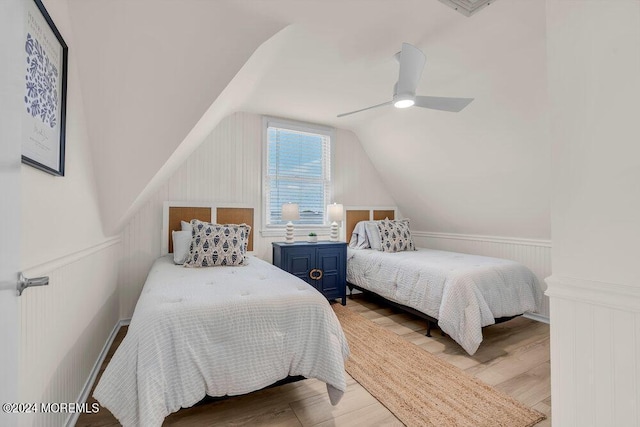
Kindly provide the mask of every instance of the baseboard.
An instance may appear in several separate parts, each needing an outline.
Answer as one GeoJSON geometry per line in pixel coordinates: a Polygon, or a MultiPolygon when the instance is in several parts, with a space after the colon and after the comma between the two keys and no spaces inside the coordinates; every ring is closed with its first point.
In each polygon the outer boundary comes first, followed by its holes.
{"type": "MultiPolygon", "coordinates": [[[[92,369],[75,403],[81,404],[85,402],[88,398],[91,390],[101,367],[111,346],[112,345],[117,334],[121,327],[129,324],[132,319],[121,319],[115,324],[92,369]]],[[[65,424],[68,427],[73,427],[77,422],[80,413],[71,413],[65,424]]]]}
{"type": "Polygon", "coordinates": [[[546,316],[536,313],[527,312],[523,314],[523,317],[540,322],[548,324],[550,324],[550,317],[546,316]]]}

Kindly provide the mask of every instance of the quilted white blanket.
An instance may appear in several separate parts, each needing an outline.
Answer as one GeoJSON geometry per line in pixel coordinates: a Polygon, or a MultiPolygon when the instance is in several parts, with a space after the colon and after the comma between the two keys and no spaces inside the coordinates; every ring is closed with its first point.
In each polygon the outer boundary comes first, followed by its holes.
{"type": "Polygon", "coordinates": [[[437,319],[439,327],[456,341],[472,356],[482,341],[482,327],[495,323],[495,318],[512,316],[538,310],[542,301],[542,292],[535,275],[527,267],[509,260],[419,248],[417,251],[407,251],[391,253],[367,249],[358,250],[348,249],[347,278],[348,282],[373,292],[392,301],[408,306],[437,319]]]}
{"type": "Polygon", "coordinates": [[[340,325],[327,300],[315,289],[303,281],[255,257],[250,257],[248,266],[189,269],[174,265],[170,255],[157,260],[149,273],[126,336],[111,360],[94,392],[94,397],[105,407],[109,409],[124,426],[160,426],[167,415],[184,407],[190,407],[206,396],[238,395],[260,389],[290,375],[318,379],[326,383],[332,404],[337,404],[346,388],[344,363],[349,353],[348,345],[340,325]]]}

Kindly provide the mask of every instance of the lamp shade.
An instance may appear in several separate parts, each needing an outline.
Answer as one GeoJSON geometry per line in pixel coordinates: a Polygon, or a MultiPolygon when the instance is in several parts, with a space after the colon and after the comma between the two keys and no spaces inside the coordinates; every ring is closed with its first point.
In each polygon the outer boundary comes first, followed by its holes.
{"type": "Polygon", "coordinates": [[[335,204],[328,205],[327,208],[327,212],[329,221],[341,222],[343,219],[344,212],[343,205],[334,203],[335,204]]]}
{"type": "Polygon", "coordinates": [[[299,208],[298,204],[294,203],[287,203],[282,205],[282,220],[289,221],[298,220],[300,217],[299,212],[299,208]]]}

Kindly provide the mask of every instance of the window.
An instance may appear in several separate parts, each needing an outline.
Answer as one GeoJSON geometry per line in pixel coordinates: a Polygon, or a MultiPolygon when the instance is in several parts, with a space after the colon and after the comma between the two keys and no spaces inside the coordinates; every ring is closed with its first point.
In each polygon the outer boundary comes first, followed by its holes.
{"type": "Polygon", "coordinates": [[[267,226],[278,226],[286,224],[281,217],[282,204],[290,202],[299,204],[300,219],[294,223],[304,226],[325,226],[326,205],[330,203],[331,182],[330,163],[332,130],[329,128],[279,120],[265,118],[265,144],[266,148],[264,185],[265,217],[267,226]]]}

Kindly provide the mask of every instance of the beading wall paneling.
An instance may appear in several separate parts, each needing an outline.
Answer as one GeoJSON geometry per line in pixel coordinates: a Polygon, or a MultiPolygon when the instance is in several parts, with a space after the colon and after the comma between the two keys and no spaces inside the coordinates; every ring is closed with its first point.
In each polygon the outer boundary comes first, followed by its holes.
{"type": "Polygon", "coordinates": [[[572,278],[552,276],[547,279],[551,311],[553,321],[551,330],[552,392],[553,424],[570,427],[589,426],[640,426],[640,414],[637,410],[640,403],[640,316],[640,288],[636,286],[596,282],[572,278]]]}
{"type": "MultiPolygon", "coordinates": [[[[542,289],[546,289],[545,279],[551,275],[551,242],[542,240],[507,238],[484,236],[465,235],[412,231],[412,235],[417,246],[441,250],[481,255],[509,259],[519,262],[531,269],[537,277],[542,289]]],[[[545,295],[539,316],[532,315],[531,317],[548,322],[549,316],[549,299],[545,295]]]]}
{"type": "Polygon", "coordinates": [[[351,206],[397,206],[390,190],[385,186],[358,138],[353,132],[339,128],[336,132],[336,140],[333,146],[332,168],[333,188],[333,202],[351,206]]]}
{"type": "MultiPolygon", "coordinates": [[[[271,242],[284,240],[284,229],[281,236],[267,237],[261,235],[263,213],[262,204],[262,115],[239,112],[226,117],[156,193],[132,218],[122,231],[123,257],[120,278],[121,318],[131,317],[149,269],[155,259],[161,255],[162,210],[164,201],[199,202],[218,205],[235,204],[254,207],[255,226],[252,230],[254,255],[269,261],[272,255],[271,242]]],[[[333,201],[344,204],[357,205],[391,206],[395,204],[380,180],[356,136],[350,131],[338,130],[333,145],[332,167],[333,187],[333,201]]],[[[296,239],[306,239],[301,236],[296,239]]]]}
{"type": "MultiPolygon", "coordinates": [[[[20,298],[21,312],[21,366],[20,370],[21,386],[20,394],[22,402],[76,402],[104,345],[119,317],[118,281],[117,277],[121,248],[120,239],[116,238],[47,264],[30,269],[24,273],[29,277],[47,275],[51,278],[48,286],[26,289],[20,298]]],[[[21,419],[21,425],[64,425],[70,414],[66,412],[25,414],[21,419]]]]}
{"type": "Polygon", "coordinates": [[[122,234],[123,251],[119,277],[120,319],[130,318],[149,270],[154,260],[161,256],[162,211],[163,203],[168,197],[167,187],[163,186],[152,197],[132,218],[124,228],[122,234]],[[130,283],[136,283],[140,286],[129,286],[130,283]]]}

